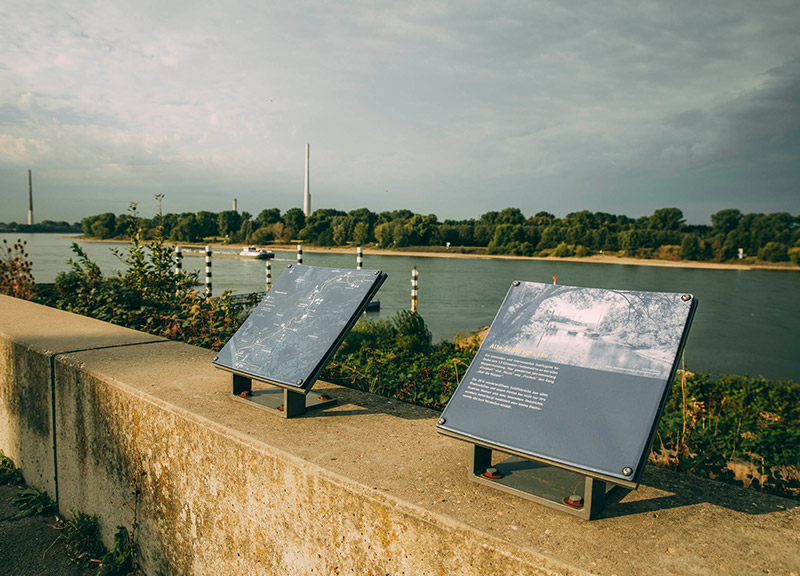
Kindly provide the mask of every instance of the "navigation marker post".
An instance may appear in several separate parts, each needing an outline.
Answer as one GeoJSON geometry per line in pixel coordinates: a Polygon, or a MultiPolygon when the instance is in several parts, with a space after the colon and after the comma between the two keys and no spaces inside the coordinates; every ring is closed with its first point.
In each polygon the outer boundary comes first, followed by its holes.
{"type": "Polygon", "coordinates": [[[205,292],[208,297],[212,296],[212,248],[209,244],[205,248],[205,292]]]}
{"type": "Polygon", "coordinates": [[[174,274],[179,275],[182,270],[182,259],[183,261],[182,246],[176,246],[174,250],[175,263],[175,267],[174,274]]]}
{"type": "Polygon", "coordinates": [[[418,279],[419,273],[416,266],[414,266],[412,271],[411,282],[411,312],[415,314],[418,310],[418,279]]]}
{"type": "Polygon", "coordinates": [[[362,269],[363,261],[363,256],[362,247],[358,245],[357,250],[356,267],[357,271],[362,269]]]}
{"type": "Polygon", "coordinates": [[[303,251],[302,244],[297,244],[297,264],[303,264],[303,251]]]}
{"type": "Polygon", "coordinates": [[[271,259],[267,257],[266,262],[266,292],[269,292],[271,288],[271,259]]]}

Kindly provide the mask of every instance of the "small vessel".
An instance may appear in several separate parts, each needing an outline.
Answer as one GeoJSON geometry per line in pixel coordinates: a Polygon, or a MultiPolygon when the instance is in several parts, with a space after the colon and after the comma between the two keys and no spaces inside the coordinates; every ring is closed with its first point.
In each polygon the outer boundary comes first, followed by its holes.
{"type": "Polygon", "coordinates": [[[254,246],[245,246],[237,256],[256,259],[271,259],[275,257],[273,252],[258,248],[254,246]]]}

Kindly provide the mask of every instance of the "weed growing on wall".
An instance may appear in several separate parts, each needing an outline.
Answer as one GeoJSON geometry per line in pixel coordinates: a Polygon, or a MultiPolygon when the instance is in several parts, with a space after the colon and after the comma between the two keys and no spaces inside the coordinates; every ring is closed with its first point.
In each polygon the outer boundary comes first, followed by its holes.
{"type": "Polygon", "coordinates": [[[4,485],[9,484],[14,485],[21,484],[23,480],[22,475],[20,470],[16,468],[12,460],[7,457],[1,450],[0,453],[0,485],[4,485]]]}

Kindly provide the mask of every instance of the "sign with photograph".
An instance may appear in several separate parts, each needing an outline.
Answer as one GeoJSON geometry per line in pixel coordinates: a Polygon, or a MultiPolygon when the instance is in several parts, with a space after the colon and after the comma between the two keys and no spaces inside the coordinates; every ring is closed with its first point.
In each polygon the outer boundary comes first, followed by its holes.
{"type": "Polygon", "coordinates": [[[514,282],[470,367],[442,414],[439,431],[468,441],[630,485],[638,482],[681,352],[696,303],[691,295],[575,287],[527,282],[514,282]]]}

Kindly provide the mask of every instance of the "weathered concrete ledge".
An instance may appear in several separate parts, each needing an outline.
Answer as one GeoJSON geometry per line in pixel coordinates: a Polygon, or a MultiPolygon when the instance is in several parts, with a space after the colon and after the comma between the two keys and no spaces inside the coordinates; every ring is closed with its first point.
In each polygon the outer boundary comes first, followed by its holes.
{"type": "Polygon", "coordinates": [[[211,366],[212,352],[0,295],[0,448],[22,468],[26,481],[57,498],[61,513],[82,512],[99,515],[107,545],[118,525],[139,526],[136,535],[144,568],[150,574],[404,574],[408,575],[599,574],[800,574],[800,512],[799,503],[648,467],[641,489],[608,506],[599,520],[587,522],[467,481],[468,445],[435,433],[436,412],[326,384],[341,401],[335,408],[287,421],[231,399],[229,375],[211,366]]]}

